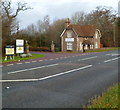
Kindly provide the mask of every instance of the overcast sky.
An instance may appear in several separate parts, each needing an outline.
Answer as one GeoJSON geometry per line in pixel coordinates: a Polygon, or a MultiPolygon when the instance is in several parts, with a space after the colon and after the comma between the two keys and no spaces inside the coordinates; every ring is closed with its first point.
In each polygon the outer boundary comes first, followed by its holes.
{"type": "MultiPolygon", "coordinates": [[[[56,19],[66,18],[71,17],[72,14],[77,11],[83,11],[87,13],[88,13],[92,10],[93,10],[98,6],[106,6],[113,7],[114,10],[118,11],[118,1],[120,1],[120,0],[24,0],[27,4],[28,2],[28,6],[30,6],[34,9],[30,10],[29,10],[22,12],[19,13],[18,19],[20,22],[20,28],[24,28],[28,26],[30,24],[35,23],[40,19],[42,19],[45,15],[49,15],[51,22],[56,19]]],[[[18,1],[22,1],[20,0],[12,0],[13,4],[14,4],[18,1]]]]}

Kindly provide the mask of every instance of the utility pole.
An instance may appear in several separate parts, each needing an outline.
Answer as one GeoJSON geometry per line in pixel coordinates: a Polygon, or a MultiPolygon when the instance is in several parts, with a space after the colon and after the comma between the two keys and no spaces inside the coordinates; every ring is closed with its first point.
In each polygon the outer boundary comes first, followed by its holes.
{"type": "Polygon", "coordinates": [[[115,36],[115,21],[114,24],[113,29],[114,27],[113,31],[114,33],[113,37],[114,43],[114,48],[116,46],[115,41],[116,41],[115,36]]]}
{"type": "Polygon", "coordinates": [[[114,34],[113,37],[114,43],[114,47],[116,47],[116,18],[113,25],[113,30],[114,34]]]}

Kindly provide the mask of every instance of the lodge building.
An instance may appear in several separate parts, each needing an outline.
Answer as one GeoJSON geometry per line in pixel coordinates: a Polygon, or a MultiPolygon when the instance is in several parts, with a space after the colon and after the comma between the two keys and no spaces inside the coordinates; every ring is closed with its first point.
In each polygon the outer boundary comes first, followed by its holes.
{"type": "Polygon", "coordinates": [[[61,46],[62,52],[72,51],[73,52],[83,52],[85,50],[91,49],[95,49],[100,48],[100,41],[101,35],[100,30],[95,28],[95,26],[89,25],[82,26],[80,25],[74,24],[70,24],[69,18],[68,18],[65,23],[65,28],[61,35],[60,34],[61,40],[61,46]]]}

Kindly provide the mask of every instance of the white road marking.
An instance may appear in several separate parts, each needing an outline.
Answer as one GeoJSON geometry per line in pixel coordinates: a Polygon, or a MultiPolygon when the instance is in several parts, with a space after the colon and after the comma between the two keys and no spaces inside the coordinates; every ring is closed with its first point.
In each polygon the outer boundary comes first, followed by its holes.
{"type": "Polygon", "coordinates": [[[120,54],[112,54],[112,56],[116,56],[120,55],[120,54]]]}
{"type": "Polygon", "coordinates": [[[36,61],[31,61],[34,62],[38,62],[36,61]]]}
{"type": "Polygon", "coordinates": [[[108,62],[116,60],[120,58],[120,57],[116,57],[118,58],[115,58],[104,61],[105,63],[108,62]]]}
{"type": "Polygon", "coordinates": [[[59,73],[54,75],[48,76],[42,78],[36,79],[25,79],[11,80],[0,80],[0,82],[23,82],[36,81],[40,81],[44,80],[55,77],[66,74],[77,71],[88,68],[92,67],[92,65],[89,65],[75,69],[64,72],[59,73]]]}
{"type": "Polygon", "coordinates": [[[8,73],[8,74],[12,74],[22,72],[28,71],[32,70],[39,69],[47,67],[55,66],[59,64],[51,64],[53,65],[48,65],[39,67],[27,69],[17,71],[9,72],[8,73]]]}
{"type": "Polygon", "coordinates": [[[110,54],[106,54],[106,56],[108,55],[112,55],[110,54]]]}
{"type": "Polygon", "coordinates": [[[111,54],[106,54],[106,56],[109,55],[113,56],[117,56],[120,55],[120,54],[116,53],[109,53],[111,54]]]}
{"type": "Polygon", "coordinates": [[[82,59],[77,60],[80,61],[89,60],[90,59],[97,58],[97,56],[93,56],[95,57],[91,57],[82,59]]]}
{"type": "Polygon", "coordinates": [[[19,64],[23,64],[21,63],[16,63],[19,64]]]}
{"type": "Polygon", "coordinates": [[[39,60],[40,62],[44,60],[39,60]]]}
{"type": "Polygon", "coordinates": [[[49,59],[52,60],[54,59],[49,59]]]}
{"type": "Polygon", "coordinates": [[[31,63],[29,62],[24,62],[27,63],[31,63]]]}
{"type": "Polygon", "coordinates": [[[1,68],[4,66],[2,65],[0,67],[1,68]]]}
{"type": "Polygon", "coordinates": [[[11,87],[6,87],[8,89],[11,87]]]}
{"type": "Polygon", "coordinates": [[[9,64],[6,66],[12,66],[14,64],[9,64]]]}

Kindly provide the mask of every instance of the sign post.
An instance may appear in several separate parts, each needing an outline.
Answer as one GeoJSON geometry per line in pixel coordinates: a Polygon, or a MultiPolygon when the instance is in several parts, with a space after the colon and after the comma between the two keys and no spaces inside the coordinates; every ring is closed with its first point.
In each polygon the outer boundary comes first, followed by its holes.
{"type": "Polygon", "coordinates": [[[24,53],[24,40],[20,39],[17,39],[16,42],[16,53],[19,54],[19,57],[21,53],[24,53]]]}
{"type": "Polygon", "coordinates": [[[14,45],[7,45],[5,49],[6,57],[5,55],[5,60],[9,59],[8,58],[8,55],[12,61],[13,58],[14,60],[14,45]]]}

